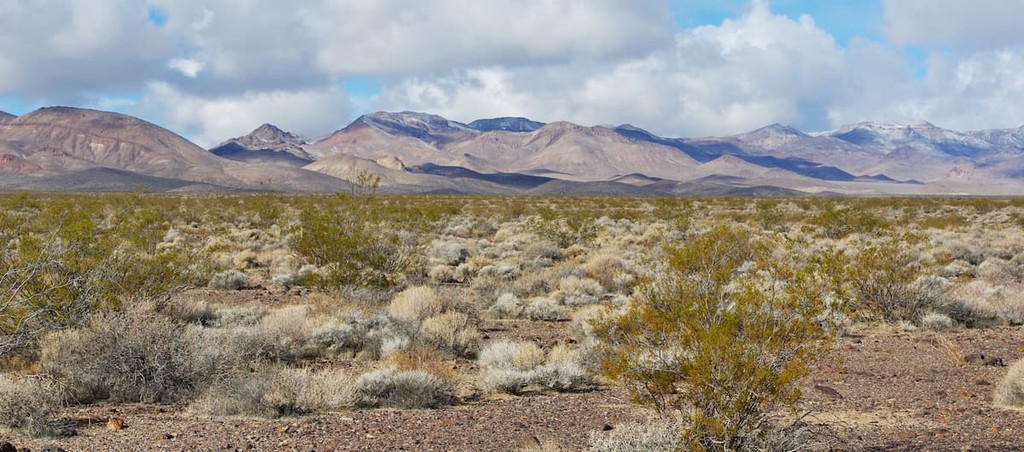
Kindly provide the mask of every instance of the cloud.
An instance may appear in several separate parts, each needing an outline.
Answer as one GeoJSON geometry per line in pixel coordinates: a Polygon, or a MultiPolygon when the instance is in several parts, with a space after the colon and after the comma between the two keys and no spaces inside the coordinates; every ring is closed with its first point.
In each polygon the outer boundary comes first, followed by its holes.
{"type": "Polygon", "coordinates": [[[180,91],[172,85],[164,82],[156,82],[150,85],[148,94],[132,109],[132,113],[148,118],[159,118],[158,123],[188,137],[203,147],[210,148],[227,139],[247,134],[260,125],[269,122],[287,130],[309,135],[314,135],[342,127],[351,114],[347,98],[343,92],[329,87],[298,91],[253,91],[231,96],[215,97],[198,96],[180,91]]]}
{"type": "Polygon", "coordinates": [[[169,67],[178,71],[187,77],[191,78],[195,78],[204,67],[204,63],[196,60],[185,58],[175,58],[168,63],[169,67]]]}
{"type": "Polygon", "coordinates": [[[401,80],[383,89],[379,106],[392,109],[402,106],[445,113],[466,121],[482,115],[519,114],[544,120],[565,119],[590,124],[618,124],[629,122],[664,135],[681,136],[727,134],[753,129],[778,120],[809,130],[825,128],[863,112],[855,108],[889,95],[901,85],[891,80],[910,78],[909,68],[892,50],[859,42],[848,49],[842,48],[807,15],[796,19],[771,14],[765,3],[756,2],[744,16],[716,25],[678,31],[673,43],[637,57],[607,62],[568,63],[557,67],[512,67],[498,66],[401,80]]]}
{"type": "Polygon", "coordinates": [[[367,109],[430,111],[464,121],[490,116],[519,115],[546,121],[567,120],[585,124],[616,124],[628,122],[664,135],[685,136],[739,133],[778,121],[812,131],[863,120],[915,121],[925,119],[950,127],[1006,127],[1024,122],[1024,88],[1021,83],[1024,30],[1013,21],[1024,13],[1024,2],[996,0],[885,0],[885,39],[836,38],[811,17],[774,15],[767,0],[750,1],[746,12],[712,25],[679,29],[671,15],[672,0],[489,0],[309,0],[298,3],[263,0],[38,0],[7,2],[0,11],[0,99],[13,98],[25,104],[49,103],[100,106],[138,114],[208,145],[248,132],[264,121],[307,134],[325,133],[367,109]],[[903,48],[908,45],[926,49],[925,71],[920,75],[903,48]],[[340,87],[352,79],[368,79],[376,92],[347,93],[340,87]]]}
{"type": "Polygon", "coordinates": [[[962,51],[987,50],[1003,47],[1020,47],[1024,39],[1024,27],[1020,27],[1020,18],[1024,16],[1024,2],[1017,0],[885,0],[886,37],[900,44],[913,44],[931,46],[948,46],[962,51]]]}
{"type": "Polygon", "coordinates": [[[514,66],[556,63],[579,59],[590,60],[613,59],[645,52],[670,41],[673,29],[666,2],[655,0],[623,2],[615,0],[595,0],[584,2],[569,0],[522,1],[506,0],[440,0],[428,2],[413,0],[381,0],[370,2],[351,0],[324,1],[321,8],[302,8],[299,13],[313,40],[319,43],[316,64],[331,73],[358,73],[384,75],[405,75],[449,68],[469,68],[493,65],[514,66]]]}
{"type": "Polygon", "coordinates": [[[0,79],[0,95],[13,95],[29,101],[45,99],[51,102],[74,103],[81,101],[83,92],[116,92],[137,89],[141,81],[157,77],[166,70],[164,64],[175,52],[174,40],[149,20],[149,11],[142,2],[127,2],[116,0],[91,0],[87,2],[67,0],[40,0],[31,2],[21,1],[5,2],[0,11],[0,79]]]}

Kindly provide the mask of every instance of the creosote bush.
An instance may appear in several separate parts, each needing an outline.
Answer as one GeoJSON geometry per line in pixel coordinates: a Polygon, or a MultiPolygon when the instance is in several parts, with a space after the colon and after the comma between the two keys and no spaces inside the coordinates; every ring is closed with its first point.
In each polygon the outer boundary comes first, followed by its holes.
{"type": "Polygon", "coordinates": [[[793,407],[801,394],[794,382],[806,373],[809,360],[823,348],[825,334],[817,320],[826,309],[823,294],[829,290],[828,275],[813,267],[802,267],[772,259],[767,243],[757,243],[745,229],[723,226],[699,235],[680,247],[668,250],[667,264],[662,275],[643,285],[639,294],[622,313],[599,322],[595,332],[603,341],[603,367],[607,375],[627,384],[637,401],[652,404],[658,411],[678,410],[686,420],[682,433],[682,447],[698,450],[743,450],[762,443],[780,429],[772,423],[772,412],[793,407]]]}
{"type": "Polygon", "coordinates": [[[306,279],[322,287],[336,289],[348,285],[389,288],[399,283],[405,277],[404,273],[415,265],[414,256],[411,249],[397,232],[391,228],[381,212],[368,205],[369,195],[340,195],[333,209],[322,206],[308,206],[301,211],[298,238],[294,246],[297,251],[321,268],[321,272],[310,274],[306,279]]]}

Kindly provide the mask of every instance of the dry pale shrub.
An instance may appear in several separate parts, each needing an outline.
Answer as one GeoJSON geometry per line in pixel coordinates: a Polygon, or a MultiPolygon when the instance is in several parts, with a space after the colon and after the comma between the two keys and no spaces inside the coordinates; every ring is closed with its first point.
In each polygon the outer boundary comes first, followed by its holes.
{"type": "Polygon", "coordinates": [[[591,278],[598,281],[603,286],[612,288],[615,278],[626,270],[625,262],[619,254],[608,252],[600,252],[590,257],[582,267],[586,275],[591,278]]]}
{"type": "Polygon", "coordinates": [[[469,251],[465,244],[457,241],[447,241],[436,239],[431,242],[426,252],[427,256],[431,259],[449,266],[455,266],[464,262],[469,257],[469,251]]]}
{"type": "Polygon", "coordinates": [[[490,344],[481,351],[477,361],[481,368],[488,369],[502,369],[528,371],[544,363],[545,355],[542,349],[533,342],[514,342],[506,340],[502,340],[490,344]]]}
{"type": "Polygon", "coordinates": [[[442,313],[447,305],[434,288],[423,286],[413,286],[395,295],[388,307],[388,314],[395,319],[412,322],[418,322],[435,315],[442,313]]]}
{"type": "Polygon", "coordinates": [[[532,299],[525,309],[524,315],[532,320],[549,321],[554,321],[563,320],[566,316],[565,309],[554,300],[547,297],[537,297],[532,299]]]}
{"type": "Polygon", "coordinates": [[[210,280],[209,287],[214,289],[229,290],[240,290],[252,287],[252,284],[249,278],[243,273],[237,270],[228,270],[215,274],[210,280]]]}
{"type": "Polygon", "coordinates": [[[5,374],[0,374],[0,427],[18,430],[32,436],[49,436],[57,433],[57,429],[53,418],[62,403],[62,398],[57,385],[48,379],[32,377],[16,377],[5,374]]]}
{"type": "Polygon", "coordinates": [[[483,382],[486,387],[493,390],[513,394],[520,394],[527,386],[534,385],[544,386],[559,391],[573,391],[586,389],[592,387],[592,380],[589,373],[580,363],[580,352],[558,345],[545,358],[545,354],[534,342],[520,342],[500,341],[491,344],[480,353],[478,364],[483,370],[483,382]]]}
{"type": "Polygon", "coordinates": [[[524,308],[522,301],[512,293],[504,293],[497,297],[497,301],[487,309],[487,313],[490,317],[500,319],[513,319],[518,318],[522,315],[524,308]]]}
{"type": "Polygon", "coordinates": [[[244,326],[253,326],[259,324],[261,320],[269,314],[269,310],[264,306],[239,306],[233,307],[222,308],[215,311],[213,325],[217,327],[244,326]]]}
{"type": "Polygon", "coordinates": [[[1017,361],[1009,367],[1007,374],[1001,382],[997,385],[994,395],[994,399],[997,406],[1011,408],[1024,409],[1024,359],[1017,361]]]}
{"type": "Polygon", "coordinates": [[[424,370],[414,370],[400,371],[393,368],[388,368],[369,372],[360,376],[355,383],[354,394],[355,405],[364,408],[398,408],[402,409],[433,408],[450,403],[454,389],[451,383],[424,370]]]}
{"type": "Polygon", "coordinates": [[[204,414],[233,416],[237,415],[266,417],[270,418],[298,414],[306,412],[298,403],[305,383],[305,376],[297,369],[266,368],[254,372],[234,375],[215,384],[198,400],[191,406],[193,410],[204,414]]]}
{"type": "Polygon", "coordinates": [[[160,312],[174,319],[187,323],[194,323],[202,325],[209,325],[214,322],[217,317],[217,312],[209,303],[204,301],[200,302],[186,299],[172,299],[164,305],[160,312]]]}
{"type": "Polygon", "coordinates": [[[68,388],[74,400],[81,402],[109,399],[119,402],[162,402],[187,399],[205,383],[211,371],[195,359],[198,347],[194,337],[187,335],[184,326],[160,315],[143,312],[117,312],[94,316],[84,328],[53,333],[43,339],[40,363],[45,372],[54,377],[68,388]]]}
{"type": "Polygon", "coordinates": [[[453,311],[430,317],[423,321],[420,328],[420,334],[427,343],[441,350],[458,356],[471,357],[475,355],[478,349],[482,335],[472,322],[469,316],[463,313],[453,311]]]}
{"type": "Polygon", "coordinates": [[[444,359],[437,350],[423,346],[414,346],[407,349],[396,352],[387,356],[384,361],[385,367],[392,368],[398,371],[421,370],[428,372],[447,381],[455,381],[458,377],[457,373],[453,368],[450,362],[444,359]]]}
{"type": "Polygon", "coordinates": [[[198,400],[190,406],[197,412],[213,415],[240,415],[272,418],[310,413],[316,411],[334,411],[352,406],[354,402],[352,379],[343,372],[328,370],[316,372],[305,369],[268,367],[249,373],[235,374],[215,384],[198,400]]]}
{"type": "Polygon", "coordinates": [[[433,281],[440,283],[453,282],[458,282],[455,278],[455,267],[444,264],[439,264],[429,268],[427,275],[433,281]]]}
{"type": "Polygon", "coordinates": [[[643,421],[633,422],[618,425],[613,429],[606,432],[592,432],[590,438],[589,452],[670,452],[682,449],[681,423],[671,419],[652,419],[643,421]]]}
{"type": "Polygon", "coordinates": [[[574,276],[570,276],[562,279],[559,283],[559,290],[562,295],[564,305],[572,307],[587,305],[596,303],[600,301],[601,296],[605,293],[604,289],[598,281],[590,278],[582,278],[574,276]]]}
{"type": "Polygon", "coordinates": [[[945,331],[953,328],[955,321],[947,315],[936,312],[930,312],[921,317],[920,323],[924,328],[935,331],[945,331]]]}
{"type": "Polygon", "coordinates": [[[579,391],[588,389],[593,386],[593,381],[589,374],[583,366],[577,362],[556,362],[542,365],[534,369],[530,372],[529,380],[533,383],[542,385],[560,392],[579,391]]]}

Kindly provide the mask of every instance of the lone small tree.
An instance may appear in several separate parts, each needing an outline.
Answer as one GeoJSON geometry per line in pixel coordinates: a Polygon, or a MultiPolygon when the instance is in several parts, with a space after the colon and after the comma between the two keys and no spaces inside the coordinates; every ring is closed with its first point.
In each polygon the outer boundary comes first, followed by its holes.
{"type": "Polygon", "coordinates": [[[658,411],[679,410],[688,421],[682,434],[685,445],[694,450],[737,450],[762,447],[777,427],[771,420],[780,409],[793,408],[800,394],[794,382],[807,373],[809,361],[824,344],[827,336],[819,321],[827,310],[826,299],[832,283],[825,271],[826,261],[798,266],[771,258],[770,247],[756,243],[745,230],[735,227],[719,227],[680,247],[667,250],[668,259],[660,277],[647,281],[625,311],[598,322],[596,331],[603,340],[603,367],[607,375],[626,383],[637,401],[653,405],[658,411]]]}

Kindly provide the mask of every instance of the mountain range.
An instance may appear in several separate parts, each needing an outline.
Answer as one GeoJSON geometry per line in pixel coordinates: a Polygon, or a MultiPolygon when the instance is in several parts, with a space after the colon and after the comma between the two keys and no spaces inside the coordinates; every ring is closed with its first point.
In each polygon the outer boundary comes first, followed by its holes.
{"type": "Polygon", "coordinates": [[[323,192],[348,191],[357,178],[368,173],[380,177],[380,191],[400,193],[554,194],[581,195],[924,195],[1024,195],[1024,128],[959,132],[925,122],[907,125],[863,122],[820,132],[806,132],[777,123],[743,134],[721,137],[665,138],[631,125],[590,127],[564,122],[544,123],[517,117],[491,118],[462,123],[436,115],[413,112],[378,112],[362,116],[344,127],[318,138],[306,138],[266,123],[245,136],[229,139],[209,151],[162,127],[122,114],[67,107],[46,107],[18,117],[0,111],[0,190],[65,191],[133,190],[141,186],[157,191],[254,191],[323,192]]]}

